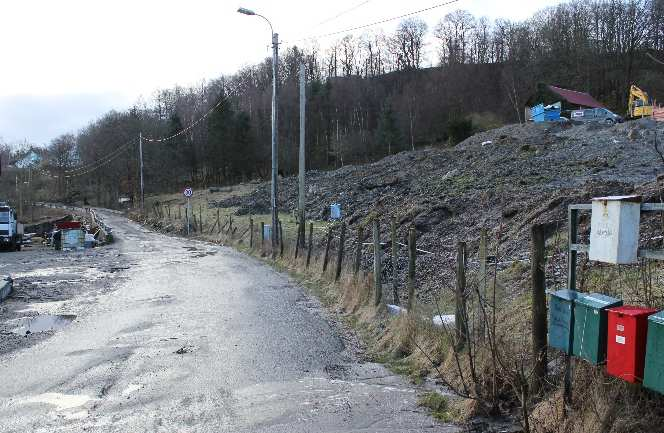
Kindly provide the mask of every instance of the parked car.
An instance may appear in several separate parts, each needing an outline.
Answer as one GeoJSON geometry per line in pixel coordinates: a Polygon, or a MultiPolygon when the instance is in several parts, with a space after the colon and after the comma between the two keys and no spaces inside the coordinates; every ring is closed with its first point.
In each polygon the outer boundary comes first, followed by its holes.
{"type": "Polygon", "coordinates": [[[573,121],[588,122],[598,122],[611,125],[617,123],[621,123],[625,120],[620,116],[604,108],[588,108],[590,109],[574,110],[570,111],[570,117],[573,121]]]}

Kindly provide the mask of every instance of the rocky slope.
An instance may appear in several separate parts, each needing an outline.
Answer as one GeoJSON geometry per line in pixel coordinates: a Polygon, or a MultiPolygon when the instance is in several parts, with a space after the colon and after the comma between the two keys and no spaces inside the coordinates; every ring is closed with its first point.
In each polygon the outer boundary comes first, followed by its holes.
{"type": "MultiPolygon", "coordinates": [[[[307,174],[307,218],[327,219],[330,203],[340,203],[351,234],[347,248],[354,248],[354,226],[366,221],[369,214],[381,215],[383,239],[389,241],[388,224],[390,216],[397,217],[399,241],[405,243],[408,226],[415,225],[418,235],[418,247],[428,252],[418,256],[418,297],[425,301],[446,288],[453,288],[453,273],[457,241],[467,241],[470,256],[476,254],[480,229],[485,226],[489,231],[492,251],[496,246],[494,240],[500,239],[498,253],[499,261],[527,260],[529,247],[529,228],[534,223],[547,223],[552,232],[566,228],[567,203],[588,202],[591,197],[609,194],[643,193],[648,200],[659,194],[655,181],[657,174],[664,172],[664,159],[658,149],[664,149],[664,124],[641,120],[613,126],[598,125],[540,124],[511,125],[477,134],[453,148],[433,148],[397,154],[371,164],[345,167],[329,172],[313,171],[307,174]]],[[[261,183],[252,193],[217,203],[221,207],[240,206],[238,213],[266,213],[269,208],[269,183],[261,183]]],[[[280,180],[279,207],[290,210],[297,206],[297,179],[292,177],[280,180]]],[[[404,276],[407,265],[406,249],[402,248],[399,266],[404,276]]],[[[392,275],[386,254],[385,275],[392,275]]],[[[370,256],[368,249],[364,263],[369,268],[370,256]]]]}

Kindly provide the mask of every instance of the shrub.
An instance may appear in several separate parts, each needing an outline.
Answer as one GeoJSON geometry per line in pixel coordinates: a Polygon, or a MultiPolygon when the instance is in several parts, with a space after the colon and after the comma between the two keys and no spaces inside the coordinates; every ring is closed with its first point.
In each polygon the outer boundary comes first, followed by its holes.
{"type": "Polygon", "coordinates": [[[448,134],[449,140],[452,145],[455,145],[459,143],[472,135],[473,131],[473,124],[471,119],[467,118],[463,118],[459,119],[454,119],[449,121],[448,126],[448,134]]]}

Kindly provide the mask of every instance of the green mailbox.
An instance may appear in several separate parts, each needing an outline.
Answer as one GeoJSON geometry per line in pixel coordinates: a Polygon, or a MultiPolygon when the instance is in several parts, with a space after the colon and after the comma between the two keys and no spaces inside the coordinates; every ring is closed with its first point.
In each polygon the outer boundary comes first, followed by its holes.
{"type": "Polygon", "coordinates": [[[621,300],[597,293],[591,293],[589,294],[579,294],[574,302],[574,321],[573,344],[573,355],[586,360],[595,365],[604,363],[606,360],[607,342],[607,335],[608,331],[607,326],[608,319],[606,309],[623,305],[621,300]]]}
{"type": "Polygon", "coordinates": [[[648,317],[648,321],[647,344],[645,358],[645,366],[643,382],[643,386],[660,393],[664,395],[664,311],[661,311],[648,317]]]}
{"type": "Polygon", "coordinates": [[[550,297],[549,306],[549,346],[562,351],[568,354],[572,353],[572,339],[574,328],[574,313],[573,304],[578,295],[576,291],[565,289],[561,290],[549,292],[550,297]]]}

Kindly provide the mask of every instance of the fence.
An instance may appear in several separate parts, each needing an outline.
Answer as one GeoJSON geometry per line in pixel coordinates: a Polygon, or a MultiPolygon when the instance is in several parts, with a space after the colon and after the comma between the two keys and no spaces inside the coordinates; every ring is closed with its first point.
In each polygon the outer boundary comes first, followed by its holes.
{"type": "MultiPolygon", "coordinates": [[[[457,394],[478,401],[489,412],[493,412],[508,390],[521,405],[524,420],[529,418],[530,405],[550,391],[552,383],[561,384],[566,380],[563,368],[553,369],[549,366],[565,366],[565,357],[547,348],[547,312],[546,287],[564,287],[568,273],[568,241],[576,238],[566,236],[566,225],[559,220],[530,226],[525,236],[508,238],[502,225],[475,233],[460,234],[458,239],[447,239],[435,244],[412,225],[398,225],[395,215],[387,217],[373,214],[349,226],[344,222],[305,222],[303,228],[293,219],[279,222],[276,259],[280,264],[336,288],[344,308],[352,311],[361,306],[400,314],[434,330],[451,348],[451,362],[438,375],[443,384],[457,394]],[[435,290],[433,295],[424,289],[433,281],[435,290]]],[[[265,222],[252,216],[221,215],[219,209],[204,214],[201,206],[190,215],[179,207],[177,214],[166,209],[153,208],[153,213],[181,221],[190,216],[191,232],[197,236],[203,234],[218,242],[233,245],[249,253],[268,258],[272,257],[271,244],[265,234],[265,222]]],[[[602,266],[585,260],[574,266],[579,286],[587,290],[594,273],[603,271],[602,266]]],[[[444,361],[414,338],[412,343],[436,369],[444,361]]],[[[643,274],[651,271],[646,261],[638,266],[623,269],[640,271],[638,280],[653,285],[643,274]]],[[[578,239],[588,239],[589,221],[579,221],[583,227],[574,235],[578,239]]],[[[648,240],[663,239],[656,232],[648,240]]],[[[647,303],[658,302],[659,298],[651,298],[647,303]]],[[[633,299],[645,300],[640,294],[633,299]]],[[[652,288],[644,293],[652,295],[652,288]]]]}

